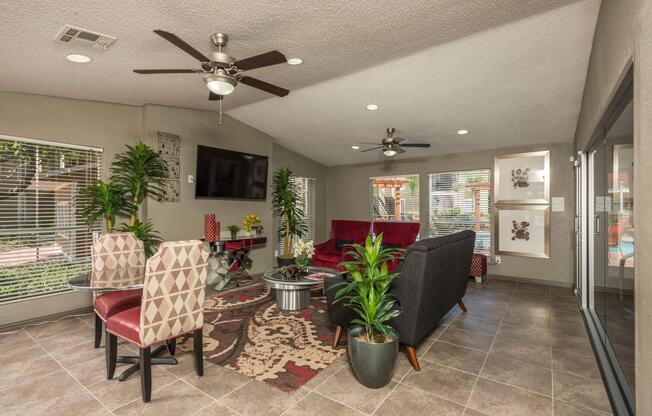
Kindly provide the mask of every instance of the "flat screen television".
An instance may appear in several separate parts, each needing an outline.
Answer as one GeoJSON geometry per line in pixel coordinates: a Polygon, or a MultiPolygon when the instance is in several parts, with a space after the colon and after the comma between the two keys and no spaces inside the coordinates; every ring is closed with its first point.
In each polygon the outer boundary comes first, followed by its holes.
{"type": "Polygon", "coordinates": [[[195,198],[220,198],[266,200],[268,168],[268,157],[264,156],[198,145],[197,150],[197,160],[195,198]]]}

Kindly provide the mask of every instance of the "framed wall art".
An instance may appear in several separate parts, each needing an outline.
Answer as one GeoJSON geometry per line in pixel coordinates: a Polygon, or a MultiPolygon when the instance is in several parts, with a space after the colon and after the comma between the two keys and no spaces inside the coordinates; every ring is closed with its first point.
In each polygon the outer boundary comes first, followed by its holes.
{"type": "Polygon", "coordinates": [[[495,254],[540,258],[549,258],[550,245],[549,236],[550,212],[549,205],[512,205],[508,206],[496,206],[494,211],[495,236],[497,249],[495,254]]]}
{"type": "Polygon", "coordinates": [[[533,152],[512,154],[495,157],[494,174],[494,186],[495,204],[549,204],[550,200],[550,152],[546,150],[533,152]]]}

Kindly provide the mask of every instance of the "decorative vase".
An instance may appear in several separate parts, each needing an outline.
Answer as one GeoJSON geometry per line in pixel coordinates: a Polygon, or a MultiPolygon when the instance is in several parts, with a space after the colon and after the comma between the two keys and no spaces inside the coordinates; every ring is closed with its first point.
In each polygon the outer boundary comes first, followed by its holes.
{"type": "Polygon", "coordinates": [[[237,232],[231,231],[230,233],[232,241],[233,239],[234,241],[237,237],[237,232]]]}
{"type": "Polygon", "coordinates": [[[358,339],[359,336],[365,334],[365,328],[361,326],[353,326],[348,331],[348,351],[354,373],[359,382],[366,387],[376,389],[381,388],[388,384],[391,380],[393,375],[395,362],[398,356],[399,338],[398,333],[392,329],[391,332],[392,341],[384,343],[369,343],[358,339]]]}
{"type": "Polygon", "coordinates": [[[205,235],[204,237],[207,242],[211,243],[215,241],[219,240],[219,227],[216,222],[215,218],[215,214],[205,214],[205,235]]]}

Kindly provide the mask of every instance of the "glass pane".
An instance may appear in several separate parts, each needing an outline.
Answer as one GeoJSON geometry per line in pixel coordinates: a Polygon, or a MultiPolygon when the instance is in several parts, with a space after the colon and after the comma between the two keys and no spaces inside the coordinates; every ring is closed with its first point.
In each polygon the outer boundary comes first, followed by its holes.
{"type": "Polygon", "coordinates": [[[606,212],[607,208],[606,195],[604,144],[601,141],[591,153],[591,164],[590,168],[591,172],[591,190],[589,198],[593,208],[592,229],[592,233],[590,237],[592,240],[592,257],[589,265],[591,273],[593,277],[593,287],[594,291],[593,302],[593,307],[603,326],[606,326],[606,310],[605,306],[607,285],[605,273],[607,261],[606,248],[607,241],[606,222],[606,212]]]}
{"type": "Polygon", "coordinates": [[[605,272],[605,329],[630,386],[634,392],[634,280],[635,276],[634,263],[634,183],[633,112],[631,102],[606,134],[605,153],[606,185],[606,242],[607,262],[605,272]]]}
{"type": "Polygon", "coordinates": [[[372,195],[371,193],[372,219],[376,221],[388,220],[395,221],[419,221],[419,175],[406,175],[400,176],[371,178],[372,195]]]}

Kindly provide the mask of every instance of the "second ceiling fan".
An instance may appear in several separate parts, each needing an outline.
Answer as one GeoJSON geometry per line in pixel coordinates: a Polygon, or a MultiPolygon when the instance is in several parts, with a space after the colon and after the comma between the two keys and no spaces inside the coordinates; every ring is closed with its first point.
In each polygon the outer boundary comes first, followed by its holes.
{"type": "Polygon", "coordinates": [[[246,71],[287,62],[286,57],[278,51],[272,51],[244,59],[238,60],[223,52],[222,47],[226,46],[228,39],[227,34],[217,33],[210,36],[211,40],[218,50],[203,54],[173,33],[162,30],[154,30],[155,33],[193,57],[199,61],[201,69],[137,69],[133,72],[140,74],[169,74],[192,73],[205,74],[204,80],[209,91],[209,100],[216,101],[233,92],[239,83],[282,97],[290,94],[288,90],[252,77],[245,75],[246,71]]]}
{"type": "Polygon", "coordinates": [[[381,149],[384,155],[388,157],[392,157],[398,154],[405,153],[404,147],[423,148],[428,148],[432,145],[428,143],[405,143],[406,139],[398,137],[394,137],[395,129],[391,127],[386,129],[387,136],[382,139],[381,143],[357,142],[361,144],[378,145],[374,147],[362,150],[360,152],[366,152],[381,149]]]}

